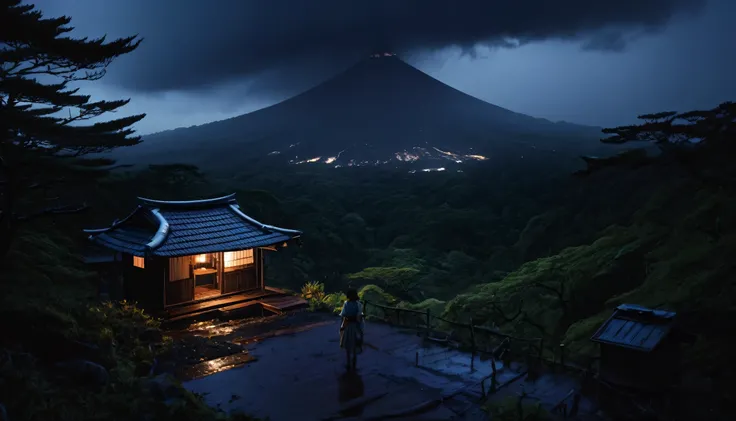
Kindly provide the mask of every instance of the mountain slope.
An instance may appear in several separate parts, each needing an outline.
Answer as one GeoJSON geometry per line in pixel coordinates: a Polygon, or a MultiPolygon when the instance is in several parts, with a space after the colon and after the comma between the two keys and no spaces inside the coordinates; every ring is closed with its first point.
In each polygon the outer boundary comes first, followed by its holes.
{"type": "Polygon", "coordinates": [[[297,96],[266,108],[230,119],[184,129],[179,129],[146,136],[143,144],[116,152],[116,157],[125,162],[144,160],[155,163],[183,162],[222,169],[234,167],[245,158],[267,156],[275,162],[296,163],[305,161],[344,165],[381,162],[410,161],[420,158],[445,158],[456,161],[475,154],[477,159],[521,156],[538,148],[549,152],[564,149],[573,149],[577,152],[598,146],[596,140],[601,129],[565,123],[556,123],[513,112],[485,102],[448,86],[412,67],[394,56],[364,60],[330,80],[297,96]]]}

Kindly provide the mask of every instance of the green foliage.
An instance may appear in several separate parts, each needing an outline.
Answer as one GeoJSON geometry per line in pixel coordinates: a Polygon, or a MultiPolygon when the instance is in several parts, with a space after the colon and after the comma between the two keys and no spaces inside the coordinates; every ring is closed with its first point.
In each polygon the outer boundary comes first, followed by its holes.
{"type": "Polygon", "coordinates": [[[325,297],[324,284],[314,281],[304,284],[301,290],[301,297],[308,300],[322,301],[325,297]]]}
{"type": "Polygon", "coordinates": [[[405,308],[413,310],[422,311],[430,310],[431,314],[437,316],[442,315],[446,305],[446,301],[441,301],[433,298],[429,298],[417,303],[402,302],[398,304],[398,307],[405,308]]]}
{"type": "Polygon", "coordinates": [[[94,302],[97,276],[84,270],[78,257],[69,252],[74,245],[65,237],[47,228],[43,234],[35,231],[22,231],[7,256],[0,277],[3,292],[0,296],[0,319],[14,321],[5,327],[0,342],[0,399],[12,420],[125,420],[149,417],[159,420],[218,420],[251,419],[244,415],[230,416],[215,410],[177,384],[173,385],[178,397],[167,401],[149,392],[147,376],[155,359],[168,352],[172,339],[160,335],[159,322],[130,303],[94,302]],[[64,360],[80,358],[101,365],[108,374],[107,385],[94,385],[78,379],[78,375],[61,373],[52,365],[55,357],[64,360]]]}
{"type": "Polygon", "coordinates": [[[420,273],[419,269],[408,267],[368,267],[359,272],[348,275],[348,279],[359,282],[363,284],[379,284],[392,293],[406,297],[411,297],[416,288],[420,273]]]}
{"type": "Polygon", "coordinates": [[[90,96],[77,94],[78,89],[71,89],[70,83],[101,79],[105,74],[106,67],[116,58],[134,51],[142,41],[136,35],[107,42],[103,39],[73,38],[67,35],[75,28],[68,26],[71,21],[70,17],[46,18],[31,4],[22,4],[17,0],[4,2],[1,10],[3,21],[15,22],[20,30],[7,30],[4,35],[5,49],[1,59],[4,71],[0,73],[0,98],[3,105],[0,109],[0,119],[3,123],[1,143],[5,146],[13,144],[42,153],[72,152],[77,153],[99,152],[118,146],[132,145],[139,142],[139,137],[130,137],[133,132],[129,127],[143,118],[145,114],[119,118],[114,120],[86,125],[81,123],[115,111],[127,104],[130,100],[90,102],[90,96]],[[7,133],[14,133],[10,138],[5,137],[7,133]]]}
{"type": "Polygon", "coordinates": [[[358,295],[361,300],[382,305],[389,306],[395,306],[398,301],[395,297],[385,291],[381,287],[374,285],[370,284],[364,286],[358,290],[358,295]]]}
{"type": "Polygon", "coordinates": [[[309,301],[309,307],[311,311],[328,311],[336,313],[340,312],[343,304],[347,299],[344,293],[335,293],[325,294],[325,284],[314,281],[309,281],[301,288],[301,297],[309,301]]]}
{"type": "MultiPolygon", "coordinates": [[[[445,316],[459,319],[472,317],[476,320],[497,325],[503,330],[529,337],[545,335],[549,344],[564,342],[570,359],[583,360],[598,353],[589,338],[619,304],[628,303],[677,311],[683,324],[702,326],[723,326],[720,314],[730,314],[736,310],[736,287],[728,281],[736,246],[736,199],[724,190],[705,187],[698,183],[679,183],[676,187],[654,197],[651,203],[637,214],[635,223],[625,227],[615,226],[603,231],[599,239],[589,244],[565,249],[554,255],[526,263],[499,282],[486,284],[473,289],[472,293],[461,294],[446,305],[445,316]],[[501,316],[515,315],[519,309],[523,316],[510,321],[501,316]]],[[[695,345],[686,347],[682,367],[696,367],[700,375],[708,376],[725,390],[733,390],[729,378],[734,374],[726,354],[735,351],[733,345],[724,343],[719,332],[723,328],[714,328],[699,335],[695,345]]]]}

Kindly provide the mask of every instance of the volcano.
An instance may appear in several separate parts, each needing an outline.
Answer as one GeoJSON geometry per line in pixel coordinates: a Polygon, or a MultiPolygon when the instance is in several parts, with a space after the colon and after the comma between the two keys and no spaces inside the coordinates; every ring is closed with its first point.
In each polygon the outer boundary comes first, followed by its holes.
{"type": "Polygon", "coordinates": [[[234,170],[246,159],[261,157],[276,164],[319,164],[341,166],[391,164],[432,160],[454,162],[518,159],[532,153],[589,154],[598,148],[599,128],[535,118],[490,104],[444,84],[390,54],[376,54],[317,86],[278,104],[230,119],[148,135],[141,144],[116,151],[113,157],[121,163],[189,163],[206,170],[234,170]]]}

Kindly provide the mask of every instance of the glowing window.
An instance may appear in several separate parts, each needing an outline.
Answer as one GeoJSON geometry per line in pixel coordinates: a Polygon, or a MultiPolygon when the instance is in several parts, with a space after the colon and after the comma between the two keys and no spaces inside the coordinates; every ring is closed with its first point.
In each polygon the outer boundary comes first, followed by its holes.
{"type": "Polygon", "coordinates": [[[133,256],[133,262],[134,266],[140,268],[144,268],[145,266],[145,260],[143,257],[133,256]]]}
{"type": "Polygon", "coordinates": [[[246,249],[248,250],[243,250],[224,253],[224,268],[236,268],[254,264],[253,249],[246,249]]]}

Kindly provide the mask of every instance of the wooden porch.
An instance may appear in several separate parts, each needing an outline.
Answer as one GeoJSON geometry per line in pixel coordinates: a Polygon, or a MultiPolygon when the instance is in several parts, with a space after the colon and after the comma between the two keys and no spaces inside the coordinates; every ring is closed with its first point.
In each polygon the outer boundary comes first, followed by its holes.
{"type": "Polygon", "coordinates": [[[306,308],[308,304],[306,300],[290,294],[283,290],[276,288],[267,287],[263,290],[256,290],[203,299],[195,302],[173,306],[166,309],[161,316],[166,322],[170,322],[200,318],[228,316],[243,312],[254,313],[250,315],[264,315],[263,310],[277,314],[306,308]]]}

